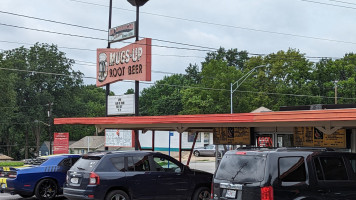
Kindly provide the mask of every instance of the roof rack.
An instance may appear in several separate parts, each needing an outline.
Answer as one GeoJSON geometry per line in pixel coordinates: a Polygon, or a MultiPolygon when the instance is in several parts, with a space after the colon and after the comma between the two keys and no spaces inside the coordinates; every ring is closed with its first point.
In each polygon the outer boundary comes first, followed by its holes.
{"type": "Polygon", "coordinates": [[[286,151],[290,150],[299,151],[297,150],[302,151],[335,151],[334,149],[325,147],[284,147],[280,148],[277,148],[276,152],[277,151],[286,151]]]}
{"type": "Polygon", "coordinates": [[[238,150],[255,150],[253,149],[260,150],[275,150],[279,148],[275,147],[239,147],[235,149],[238,150]]]}

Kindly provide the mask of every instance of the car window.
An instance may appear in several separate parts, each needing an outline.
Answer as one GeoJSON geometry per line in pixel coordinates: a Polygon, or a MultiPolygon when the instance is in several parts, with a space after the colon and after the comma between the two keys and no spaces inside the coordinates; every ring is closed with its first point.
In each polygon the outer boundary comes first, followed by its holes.
{"type": "Polygon", "coordinates": [[[354,174],[356,174],[356,157],[355,156],[350,158],[349,159],[350,163],[354,174]]]}
{"type": "Polygon", "coordinates": [[[324,178],[321,165],[318,158],[315,158],[314,160],[315,170],[316,168],[316,173],[318,180],[324,180],[324,178]]]}
{"type": "Polygon", "coordinates": [[[279,177],[282,182],[302,182],[306,181],[306,171],[304,159],[303,157],[282,157],[280,158],[279,159],[279,177]]]}
{"type": "Polygon", "coordinates": [[[176,164],[173,161],[163,157],[159,156],[154,156],[153,158],[154,164],[156,171],[172,172],[179,173],[183,170],[176,164]]]}
{"type": "Polygon", "coordinates": [[[72,163],[70,158],[67,158],[63,159],[59,165],[59,166],[70,167],[72,166],[72,163]]]}
{"type": "Polygon", "coordinates": [[[210,145],[206,146],[206,149],[214,149],[214,146],[213,145],[210,145]]]}
{"type": "Polygon", "coordinates": [[[72,169],[77,170],[88,171],[92,171],[94,167],[98,164],[101,158],[102,157],[93,156],[83,157],[78,160],[73,166],[72,169]]]}
{"type": "Polygon", "coordinates": [[[148,156],[134,156],[132,157],[128,157],[128,171],[150,171],[149,160],[148,161],[148,156]]]}
{"type": "Polygon", "coordinates": [[[251,155],[253,156],[247,155],[225,154],[223,157],[221,162],[216,172],[215,178],[222,180],[230,180],[238,183],[255,182],[259,182],[263,180],[264,176],[266,161],[266,157],[251,155]]]}
{"type": "MultiPolygon", "coordinates": [[[[348,178],[346,168],[344,164],[343,159],[342,157],[319,157],[320,165],[321,166],[317,166],[316,164],[316,168],[321,167],[324,176],[324,180],[348,180],[348,178]]],[[[323,177],[319,175],[318,176],[319,179],[323,177]]]]}
{"type": "Polygon", "coordinates": [[[125,171],[124,161],[124,157],[120,156],[121,157],[116,157],[105,160],[102,161],[95,170],[97,172],[112,172],[125,171]]]}

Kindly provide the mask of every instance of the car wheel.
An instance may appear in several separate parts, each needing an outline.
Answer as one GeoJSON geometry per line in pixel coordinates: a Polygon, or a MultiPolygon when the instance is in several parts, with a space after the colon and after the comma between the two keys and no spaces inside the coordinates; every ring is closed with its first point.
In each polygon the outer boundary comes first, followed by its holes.
{"type": "Polygon", "coordinates": [[[55,198],[57,194],[58,187],[56,182],[52,179],[42,179],[37,185],[35,191],[35,196],[40,200],[50,200],[55,198]]]}
{"type": "Polygon", "coordinates": [[[23,198],[28,198],[33,196],[34,195],[29,195],[19,194],[19,196],[21,196],[23,198]]]}
{"type": "Polygon", "coordinates": [[[129,196],[123,191],[121,190],[115,190],[111,191],[106,197],[106,200],[130,200],[129,196]]]}
{"type": "Polygon", "coordinates": [[[198,157],[200,155],[199,151],[194,151],[194,156],[198,157]]]}
{"type": "Polygon", "coordinates": [[[209,188],[205,187],[201,187],[196,190],[195,191],[193,197],[193,199],[191,200],[209,200],[210,198],[210,192],[209,188]]]}

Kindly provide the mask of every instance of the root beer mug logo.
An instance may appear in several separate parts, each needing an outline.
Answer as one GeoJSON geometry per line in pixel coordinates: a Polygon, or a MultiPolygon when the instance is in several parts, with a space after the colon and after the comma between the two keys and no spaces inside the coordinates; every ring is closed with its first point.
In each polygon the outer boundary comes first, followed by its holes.
{"type": "Polygon", "coordinates": [[[125,47],[118,49],[97,49],[97,86],[100,87],[110,83],[116,82],[122,80],[151,81],[151,38],[146,38],[134,43],[129,45],[125,47]]]}
{"type": "Polygon", "coordinates": [[[107,57],[105,53],[101,53],[100,55],[99,53],[99,69],[98,78],[97,78],[99,82],[101,82],[105,81],[106,77],[107,77],[108,69],[107,61],[107,57]]]}

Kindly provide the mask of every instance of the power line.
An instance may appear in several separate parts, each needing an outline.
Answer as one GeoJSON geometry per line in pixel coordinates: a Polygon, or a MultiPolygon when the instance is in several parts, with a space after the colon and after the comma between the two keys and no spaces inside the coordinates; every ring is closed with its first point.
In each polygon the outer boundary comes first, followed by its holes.
{"type": "Polygon", "coordinates": [[[356,3],[352,3],[343,1],[335,0],[329,0],[329,1],[341,3],[352,5],[356,5],[356,3]]]}
{"type": "MultiPolygon", "coordinates": [[[[139,82],[142,84],[152,85],[156,85],[161,86],[159,85],[167,86],[184,88],[199,89],[208,90],[219,91],[223,91],[230,92],[230,90],[228,89],[211,88],[201,87],[187,86],[168,84],[163,84],[147,82],[139,82]]],[[[261,92],[247,91],[237,90],[237,92],[252,93],[261,94],[274,95],[293,96],[298,97],[302,97],[321,98],[333,99],[336,97],[319,96],[307,95],[287,94],[279,93],[261,92]]],[[[64,76],[73,77],[72,75],[60,74],[44,72],[33,71],[27,70],[12,69],[6,68],[0,68],[0,70],[6,70],[24,72],[31,73],[35,73],[53,75],[59,75],[64,76]]],[[[342,99],[355,100],[356,98],[351,98],[337,97],[338,99],[342,99]]],[[[123,80],[120,82],[129,82],[133,83],[135,81],[129,80],[123,80]]],[[[85,78],[96,79],[96,77],[84,77],[83,75],[80,77],[85,78]]]]}
{"type": "MultiPolygon", "coordinates": [[[[302,38],[317,40],[324,41],[341,43],[352,44],[356,44],[356,42],[354,42],[339,40],[333,39],[323,38],[312,36],[301,35],[290,33],[286,33],[273,31],[258,29],[246,27],[230,25],[211,22],[204,21],[200,20],[188,19],[186,18],[176,17],[165,15],[152,13],[148,12],[140,11],[140,13],[155,16],[163,17],[178,20],[191,22],[210,25],[218,26],[222,27],[238,29],[252,31],[256,32],[260,32],[272,34],[302,38]]],[[[80,3],[92,5],[104,7],[108,7],[108,6],[100,4],[91,3],[78,0],[70,0],[68,1],[78,2],[80,3]]],[[[114,7],[113,8],[126,11],[135,12],[134,10],[127,9],[114,7]]],[[[305,0],[300,0],[303,1],[313,2],[315,1],[305,0]]]]}
{"type": "Polygon", "coordinates": [[[65,22],[61,22],[53,20],[41,18],[25,15],[15,13],[11,12],[1,11],[0,9],[0,13],[12,15],[21,17],[33,19],[38,20],[54,23],[60,24],[63,25],[71,26],[81,28],[93,30],[97,31],[108,32],[107,30],[99,29],[85,26],[74,24],[67,23],[65,22]]]}
{"type": "MultiPolygon", "coordinates": [[[[2,11],[0,11],[2,13],[10,14],[18,16],[32,18],[30,19],[42,20],[50,22],[62,24],[72,26],[89,29],[93,29],[103,31],[103,32],[107,32],[106,30],[91,28],[93,27],[89,27],[77,25],[64,22],[60,22],[52,20],[45,19],[36,17],[19,14],[2,11]]],[[[211,50],[215,51],[218,50],[217,48],[207,47],[197,45],[189,44],[178,42],[174,42],[160,39],[156,39],[152,38],[152,39],[157,41],[169,43],[174,44],[189,46],[194,47],[202,48],[211,50]]],[[[188,50],[185,48],[170,47],[164,46],[160,46],[156,45],[156,46],[161,47],[172,48],[188,50]]],[[[265,54],[260,54],[250,53],[250,55],[263,55],[265,54]]],[[[37,29],[37,31],[45,31],[47,30],[43,30],[37,29]]],[[[57,31],[57,34],[63,34],[63,33],[58,33],[57,31]]],[[[88,36],[84,36],[82,37],[86,37],[88,36]]],[[[191,50],[195,50],[197,49],[193,49],[191,50]]],[[[126,42],[121,41],[124,43],[126,42]]],[[[82,1],[77,1],[80,2],[82,1]]],[[[22,27],[25,28],[27,27],[22,27]]],[[[73,0],[75,1],[77,0],[73,0]]],[[[331,1],[333,0],[329,0],[331,1]]],[[[76,34],[75,36],[77,36],[76,34]]],[[[127,41],[126,43],[128,43],[127,41]]]]}
{"type": "Polygon", "coordinates": [[[78,35],[74,34],[64,33],[59,32],[51,31],[40,29],[31,28],[27,27],[12,25],[1,23],[0,24],[0,25],[16,28],[25,29],[35,31],[50,33],[55,34],[68,36],[84,38],[89,39],[102,40],[106,41],[107,39],[98,38],[94,37],[78,35]]]}
{"type": "MultiPolygon", "coordinates": [[[[340,5],[327,3],[321,2],[310,0],[299,0],[302,1],[311,3],[324,5],[337,7],[351,9],[356,10],[356,8],[354,7],[340,5]]],[[[338,1],[334,1],[334,2],[347,3],[347,2],[338,1]]],[[[348,3],[352,5],[356,5],[356,4],[348,3]]],[[[334,0],[330,0],[328,1],[332,1],[334,0]]]]}
{"type": "MultiPolygon", "coordinates": [[[[206,57],[198,56],[180,55],[172,55],[158,54],[154,54],[154,53],[151,55],[162,56],[172,57],[176,57],[189,58],[187,57],[196,58],[204,58],[206,57]]],[[[305,58],[312,59],[322,59],[326,58],[331,59],[341,59],[341,57],[320,56],[319,56],[304,56],[305,58]]],[[[77,50],[86,51],[90,51],[94,52],[97,50],[91,49],[80,48],[72,47],[68,47],[58,46],[58,48],[67,49],[77,50]]],[[[0,40],[0,42],[6,43],[10,43],[24,45],[33,45],[35,44],[27,43],[18,42],[10,41],[6,41],[0,40]]],[[[248,55],[257,56],[266,56],[270,54],[256,53],[249,53],[247,52],[248,55]]],[[[5,49],[4,51],[6,51],[5,49]]]]}
{"type": "MultiPolygon", "coordinates": [[[[104,32],[108,32],[107,30],[99,29],[85,26],[74,24],[63,22],[47,19],[30,16],[11,12],[1,11],[0,9],[0,13],[12,15],[22,17],[38,20],[64,25],[70,26],[87,29],[99,31],[104,32]]],[[[182,45],[194,47],[204,48],[206,49],[217,50],[217,48],[206,47],[197,45],[183,43],[179,42],[175,42],[164,40],[152,38],[152,39],[157,41],[169,43],[182,45]]]]}

